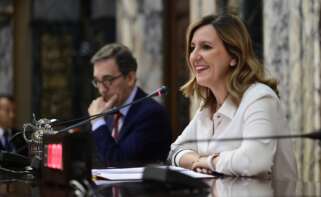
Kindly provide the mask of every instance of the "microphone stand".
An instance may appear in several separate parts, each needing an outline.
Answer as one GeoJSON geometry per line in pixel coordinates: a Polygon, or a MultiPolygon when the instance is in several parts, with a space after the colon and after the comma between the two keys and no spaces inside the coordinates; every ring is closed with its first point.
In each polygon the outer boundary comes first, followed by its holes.
{"type": "Polygon", "coordinates": [[[100,117],[107,116],[105,115],[110,115],[115,113],[121,109],[129,106],[132,105],[139,103],[148,98],[165,95],[167,93],[167,89],[166,86],[162,86],[162,87],[158,89],[152,93],[144,97],[133,101],[133,102],[122,105],[118,107],[115,107],[111,109],[106,112],[101,113],[90,116],[86,119],[82,121],[72,125],[64,128],[58,131],[57,133],[65,132],[68,131],[69,133],[69,130],[75,128],[93,120],[100,117]]]}
{"type": "Polygon", "coordinates": [[[316,131],[304,134],[285,135],[280,135],[262,136],[243,137],[225,138],[215,138],[207,139],[189,140],[183,141],[183,142],[178,145],[180,145],[193,143],[200,142],[204,142],[223,141],[234,141],[253,140],[272,139],[281,139],[302,138],[306,138],[314,140],[319,140],[319,144],[321,147],[321,129],[316,131]]]}

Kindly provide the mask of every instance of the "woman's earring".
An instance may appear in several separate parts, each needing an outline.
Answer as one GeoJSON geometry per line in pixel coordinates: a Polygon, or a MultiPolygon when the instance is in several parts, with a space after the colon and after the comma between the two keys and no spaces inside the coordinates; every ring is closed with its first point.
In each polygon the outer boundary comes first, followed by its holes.
{"type": "Polygon", "coordinates": [[[236,60],[234,59],[232,59],[230,63],[231,68],[232,67],[236,66],[236,60]]]}

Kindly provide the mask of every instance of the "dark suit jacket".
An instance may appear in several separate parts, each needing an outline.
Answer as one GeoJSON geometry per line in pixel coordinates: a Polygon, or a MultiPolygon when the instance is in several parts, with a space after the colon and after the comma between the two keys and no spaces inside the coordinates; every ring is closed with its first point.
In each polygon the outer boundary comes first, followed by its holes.
{"type": "Polygon", "coordinates": [[[28,146],[26,142],[23,137],[23,135],[21,131],[21,128],[20,130],[13,128],[12,131],[11,142],[13,145],[15,149],[16,153],[26,156],[28,156],[28,146]],[[15,138],[12,138],[13,137],[15,138]]]}
{"type": "Polygon", "coordinates": [[[10,140],[10,138],[8,134],[6,133],[7,134],[3,134],[5,135],[1,137],[4,138],[6,142],[5,141],[5,145],[4,146],[1,142],[0,145],[0,151],[7,151],[9,152],[14,151],[15,148],[13,147],[15,147],[10,140]]]}
{"type": "MultiPolygon", "coordinates": [[[[164,107],[149,97],[148,99],[131,106],[124,120],[124,122],[119,134],[119,138],[117,143],[111,136],[110,121],[105,125],[101,126],[92,132],[99,158],[107,164],[112,165],[116,165],[134,162],[138,162],[142,164],[145,164],[150,162],[165,161],[171,144],[171,132],[169,118],[164,107]]],[[[134,101],[147,95],[139,88],[135,96],[134,101]]]]}

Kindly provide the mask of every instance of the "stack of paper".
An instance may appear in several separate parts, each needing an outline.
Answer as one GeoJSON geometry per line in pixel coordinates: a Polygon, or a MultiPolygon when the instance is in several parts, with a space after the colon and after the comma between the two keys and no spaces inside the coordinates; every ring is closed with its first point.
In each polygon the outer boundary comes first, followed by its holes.
{"type": "MultiPolygon", "coordinates": [[[[102,178],[102,179],[119,181],[126,180],[142,180],[143,175],[144,167],[138,167],[134,168],[118,168],[98,169],[93,169],[91,174],[95,177],[102,178]]],[[[171,170],[178,171],[182,173],[190,176],[194,178],[212,178],[215,176],[200,173],[192,171],[187,169],[174,166],[159,166],[162,168],[168,168],[171,170]]]]}

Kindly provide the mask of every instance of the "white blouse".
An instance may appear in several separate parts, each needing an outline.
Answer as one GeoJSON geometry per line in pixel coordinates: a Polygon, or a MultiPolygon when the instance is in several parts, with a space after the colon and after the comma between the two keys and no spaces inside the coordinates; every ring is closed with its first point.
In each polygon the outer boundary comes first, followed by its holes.
{"type": "Polygon", "coordinates": [[[274,91],[266,85],[261,83],[255,83],[248,88],[244,94],[239,106],[236,106],[228,96],[217,112],[211,118],[209,109],[205,108],[198,111],[183,132],[171,146],[171,151],[169,157],[173,165],[178,165],[182,156],[188,152],[196,152],[202,156],[210,156],[216,153],[220,153],[218,161],[216,165],[216,171],[229,175],[242,176],[252,176],[272,173],[276,179],[296,179],[297,173],[296,162],[294,156],[291,139],[274,140],[270,139],[234,141],[215,141],[215,139],[225,138],[267,136],[291,134],[287,126],[285,117],[281,109],[280,102],[274,91]],[[214,139],[210,142],[196,142],[202,139],[214,139]],[[183,144],[187,140],[195,140],[195,143],[183,144]]]}

